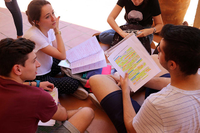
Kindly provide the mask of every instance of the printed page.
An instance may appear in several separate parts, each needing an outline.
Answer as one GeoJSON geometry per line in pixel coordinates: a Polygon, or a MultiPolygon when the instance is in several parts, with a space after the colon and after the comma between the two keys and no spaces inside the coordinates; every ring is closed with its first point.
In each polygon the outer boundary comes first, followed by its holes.
{"type": "MultiPolygon", "coordinates": [[[[52,119],[46,122],[39,121],[38,125],[41,126],[54,126],[54,125],[56,121],[52,119]]],[[[56,87],[55,87],[52,92],[48,92],[53,98],[54,99],[56,104],[58,103],[58,91],[56,87]]]]}
{"type": "Polygon", "coordinates": [[[107,65],[106,61],[104,60],[91,64],[85,66],[79,67],[72,69],[71,68],[72,74],[74,74],[79,73],[91,70],[98,69],[104,67],[108,66],[107,65]]]}
{"type": "Polygon", "coordinates": [[[101,49],[100,51],[96,53],[91,56],[86,57],[82,59],[71,63],[70,66],[71,69],[79,67],[81,67],[91,64],[104,60],[106,61],[105,58],[104,51],[101,49]]]}
{"type": "Polygon", "coordinates": [[[100,51],[101,49],[101,48],[98,41],[95,36],[78,45],[67,51],[66,52],[66,56],[68,61],[71,63],[73,62],[81,59],[94,54],[100,51]]]}
{"type": "Polygon", "coordinates": [[[66,60],[62,60],[58,65],[62,67],[70,68],[72,70],[72,74],[80,73],[83,72],[96,69],[104,67],[108,66],[107,65],[104,53],[105,52],[101,49],[99,52],[91,56],[86,57],[82,59],[71,63],[71,64],[66,60]]]}
{"type": "Polygon", "coordinates": [[[108,57],[115,51],[116,47],[117,47],[122,43],[128,38],[133,35],[136,35],[132,33],[131,33],[119,42],[104,52],[104,54],[108,57]]]}
{"type": "Polygon", "coordinates": [[[133,92],[134,91],[135,92],[136,91],[152,78],[161,71],[157,65],[146,50],[141,43],[137,38],[135,35],[132,35],[127,38],[123,39],[123,40],[112,52],[108,58],[108,59],[113,66],[119,73],[123,78],[126,72],[129,74],[129,85],[133,92]]]}

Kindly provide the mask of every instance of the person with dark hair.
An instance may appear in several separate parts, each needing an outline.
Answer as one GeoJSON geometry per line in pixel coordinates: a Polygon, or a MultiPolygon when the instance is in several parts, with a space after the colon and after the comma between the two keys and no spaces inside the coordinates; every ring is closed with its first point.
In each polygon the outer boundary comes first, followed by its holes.
{"type": "Polygon", "coordinates": [[[60,103],[56,103],[50,94],[41,88],[25,85],[22,83],[26,80],[31,80],[35,79],[36,75],[37,68],[40,67],[40,63],[37,61],[37,57],[33,49],[35,48],[35,44],[33,41],[23,38],[17,39],[5,38],[0,41],[0,104],[0,127],[1,133],[34,133],[36,132],[39,120],[46,122],[51,119],[62,121],[66,121],[61,125],[53,130],[59,133],[67,132],[71,132],[75,133],[84,132],[94,118],[94,113],[92,109],[88,107],[84,107],[77,110],[66,110],[60,103]]]}
{"type": "Polygon", "coordinates": [[[117,80],[115,78],[103,75],[95,75],[89,79],[92,91],[111,120],[115,126],[118,132],[122,133],[127,132],[146,132],[144,133],[153,132],[198,132],[200,129],[200,124],[199,126],[200,118],[199,114],[200,110],[200,75],[198,72],[200,65],[200,30],[197,28],[186,26],[177,26],[170,24],[166,24],[163,28],[161,32],[162,39],[158,48],[158,58],[161,65],[168,71],[171,76],[171,81],[168,85],[158,92],[150,95],[145,100],[141,107],[130,97],[130,89],[128,85],[128,74],[126,73],[124,78],[120,77],[121,88],[116,84],[117,80]]]}
{"type": "Polygon", "coordinates": [[[37,74],[36,79],[39,80],[44,81],[48,81],[54,84],[58,89],[59,94],[71,94],[76,97],[80,99],[85,99],[88,97],[88,93],[85,89],[81,87],[79,81],[65,75],[62,77],[55,77],[61,70],[60,66],[57,66],[61,59],[62,60],[66,59],[66,53],[65,46],[62,39],[61,34],[59,30],[59,18],[61,17],[56,17],[54,13],[54,11],[51,5],[48,1],[44,0],[32,0],[29,4],[26,13],[28,17],[28,20],[32,26],[24,35],[24,37],[33,41],[37,44],[34,50],[36,53],[38,61],[41,63],[41,67],[37,69],[37,74]]]}
{"type": "Polygon", "coordinates": [[[4,0],[5,2],[6,7],[8,8],[11,13],[12,14],[15,25],[17,32],[17,38],[19,38],[23,36],[23,28],[22,17],[20,9],[18,5],[17,0],[4,0]]]}
{"type": "Polygon", "coordinates": [[[121,37],[125,38],[129,33],[126,32],[121,29],[118,25],[115,20],[118,16],[124,7],[125,9],[125,19],[128,25],[129,24],[133,24],[140,25],[145,28],[137,32],[137,37],[143,37],[148,36],[150,45],[153,39],[153,33],[157,33],[161,31],[163,24],[160,8],[158,0],[118,0],[117,4],[115,6],[109,15],[107,19],[107,21],[111,27],[112,29],[105,31],[99,34],[97,37],[100,42],[111,45],[114,36],[116,31],[121,37]],[[154,26],[152,28],[152,26],[154,22],[154,26]]]}

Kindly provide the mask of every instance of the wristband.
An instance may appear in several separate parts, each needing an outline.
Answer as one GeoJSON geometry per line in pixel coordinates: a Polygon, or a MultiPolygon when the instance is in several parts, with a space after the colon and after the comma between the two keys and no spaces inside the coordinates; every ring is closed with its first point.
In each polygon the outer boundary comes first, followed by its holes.
{"type": "Polygon", "coordinates": [[[40,85],[40,80],[35,80],[36,84],[36,87],[39,87],[40,85]]]}
{"type": "Polygon", "coordinates": [[[59,31],[54,33],[56,34],[54,35],[61,34],[61,31],[59,31]]]}
{"type": "Polygon", "coordinates": [[[153,34],[156,33],[156,29],[157,28],[153,27],[154,29],[153,34]]]}

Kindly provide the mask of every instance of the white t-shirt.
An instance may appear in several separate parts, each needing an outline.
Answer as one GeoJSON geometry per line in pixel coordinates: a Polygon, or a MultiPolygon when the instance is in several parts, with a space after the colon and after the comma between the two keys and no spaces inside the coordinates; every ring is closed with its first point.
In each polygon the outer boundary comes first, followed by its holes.
{"type": "Polygon", "coordinates": [[[56,40],[55,39],[55,37],[53,29],[50,29],[48,32],[48,39],[37,27],[33,26],[24,34],[24,38],[29,39],[32,41],[34,41],[36,45],[35,46],[34,52],[36,53],[37,57],[37,59],[41,65],[38,69],[37,67],[37,76],[45,75],[46,74],[50,72],[51,70],[51,68],[53,61],[52,57],[46,54],[39,50],[46,47],[49,45],[53,46],[52,45],[52,41],[56,40]]]}
{"type": "Polygon", "coordinates": [[[190,91],[182,90],[170,85],[167,86],[157,93],[151,95],[147,98],[139,111],[136,116],[133,120],[133,126],[135,129],[137,133],[149,133],[147,132],[160,133],[166,132],[169,133],[181,133],[179,132],[195,133],[200,132],[200,90],[190,91]]]}

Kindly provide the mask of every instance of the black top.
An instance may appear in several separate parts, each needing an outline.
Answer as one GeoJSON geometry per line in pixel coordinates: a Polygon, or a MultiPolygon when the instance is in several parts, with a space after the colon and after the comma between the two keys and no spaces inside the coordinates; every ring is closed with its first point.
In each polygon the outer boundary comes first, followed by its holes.
{"type": "Polygon", "coordinates": [[[138,6],[135,6],[131,0],[118,0],[117,5],[118,5],[123,8],[124,7],[125,7],[126,15],[125,14],[125,19],[126,19],[128,23],[131,23],[127,20],[127,16],[131,10],[133,13],[138,12],[142,14],[143,15],[143,19],[138,22],[140,24],[143,26],[149,26],[153,24],[152,16],[153,18],[153,16],[157,16],[161,14],[161,12],[158,0],[144,0],[142,4],[138,6]]]}

